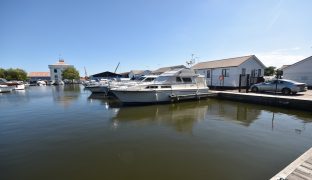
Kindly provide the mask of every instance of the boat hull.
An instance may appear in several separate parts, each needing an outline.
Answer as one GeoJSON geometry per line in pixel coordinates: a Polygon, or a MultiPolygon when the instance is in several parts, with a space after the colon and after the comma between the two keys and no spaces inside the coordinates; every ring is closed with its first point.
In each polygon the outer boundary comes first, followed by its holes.
{"type": "Polygon", "coordinates": [[[89,90],[93,93],[103,93],[107,94],[109,90],[107,86],[92,86],[90,87],[85,87],[85,89],[89,90]]]}
{"type": "Polygon", "coordinates": [[[203,88],[205,89],[194,89],[172,90],[164,90],[142,91],[131,91],[115,90],[111,90],[112,92],[122,103],[127,104],[150,104],[161,103],[165,103],[182,100],[186,100],[195,99],[199,98],[201,94],[207,94],[208,92],[208,87],[207,89],[203,88]]]}
{"type": "Polygon", "coordinates": [[[6,86],[0,85],[0,93],[7,93],[12,91],[12,88],[8,86],[6,86]]]}
{"type": "Polygon", "coordinates": [[[23,84],[17,84],[19,85],[15,85],[14,90],[25,90],[25,85],[23,84]]]}

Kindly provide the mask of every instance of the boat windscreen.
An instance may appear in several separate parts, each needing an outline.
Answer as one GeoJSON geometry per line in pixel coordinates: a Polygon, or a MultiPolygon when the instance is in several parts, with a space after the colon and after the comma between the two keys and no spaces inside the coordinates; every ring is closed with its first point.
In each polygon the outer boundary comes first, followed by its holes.
{"type": "Polygon", "coordinates": [[[169,82],[171,80],[172,76],[160,76],[155,79],[155,83],[162,83],[169,82]]]}

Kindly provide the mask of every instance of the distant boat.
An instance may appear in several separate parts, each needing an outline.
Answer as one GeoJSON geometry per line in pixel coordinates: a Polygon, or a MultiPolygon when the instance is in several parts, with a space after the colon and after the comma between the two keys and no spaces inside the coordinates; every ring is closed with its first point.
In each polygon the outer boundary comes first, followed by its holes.
{"type": "Polygon", "coordinates": [[[65,84],[64,81],[60,80],[55,80],[57,81],[51,81],[51,85],[64,85],[65,84]]]}
{"type": "Polygon", "coordinates": [[[6,85],[10,87],[11,89],[16,90],[25,90],[25,86],[23,82],[19,81],[7,81],[6,79],[0,78],[0,85],[6,85]]]}
{"type": "Polygon", "coordinates": [[[89,86],[87,87],[86,85],[86,89],[90,90],[93,93],[105,93],[105,95],[108,95],[110,90],[110,89],[117,88],[127,88],[127,87],[136,85],[141,84],[150,84],[159,76],[155,75],[145,75],[136,80],[131,80],[128,78],[113,79],[106,81],[100,81],[100,83],[89,86]]]}
{"type": "Polygon", "coordinates": [[[38,80],[36,84],[39,86],[46,86],[47,85],[45,81],[39,80],[38,80]]]}
{"type": "Polygon", "coordinates": [[[6,85],[0,85],[0,93],[5,93],[13,91],[12,90],[12,88],[6,85]]]}
{"type": "Polygon", "coordinates": [[[85,85],[85,89],[91,91],[93,93],[105,93],[105,89],[101,88],[104,87],[108,84],[108,81],[110,80],[106,79],[102,79],[98,82],[94,80],[92,80],[86,83],[85,85]]]}
{"type": "Polygon", "coordinates": [[[157,103],[172,102],[172,101],[181,100],[194,99],[206,96],[208,95],[208,89],[205,77],[201,75],[197,74],[192,70],[187,68],[184,68],[165,72],[158,77],[157,77],[153,83],[147,84],[138,84],[133,86],[112,88],[111,91],[122,103],[127,104],[157,103]]]}

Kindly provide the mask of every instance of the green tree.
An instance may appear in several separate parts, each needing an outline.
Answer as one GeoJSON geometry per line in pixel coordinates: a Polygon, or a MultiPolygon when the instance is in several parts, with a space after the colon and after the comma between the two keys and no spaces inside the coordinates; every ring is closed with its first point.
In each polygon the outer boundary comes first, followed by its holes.
{"type": "Polygon", "coordinates": [[[0,78],[5,78],[5,74],[6,70],[2,68],[0,68],[0,78]]]}
{"type": "Polygon", "coordinates": [[[264,73],[265,76],[273,76],[275,74],[276,68],[277,67],[272,66],[268,66],[270,67],[265,68],[264,73]]]}
{"type": "Polygon", "coordinates": [[[62,73],[63,80],[67,79],[68,80],[79,80],[80,78],[79,72],[73,67],[68,67],[70,68],[66,68],[62,73]]]}
{"type": "Polygon", "coordinates": [[[17,68],[15,69],[11,68],[4,71],[5,78],[4,76],[4,78],[10,81],[11,80],[25,81],[27,79],[27,75],[26,71],[25,71],[21,69],[17,68]]]}

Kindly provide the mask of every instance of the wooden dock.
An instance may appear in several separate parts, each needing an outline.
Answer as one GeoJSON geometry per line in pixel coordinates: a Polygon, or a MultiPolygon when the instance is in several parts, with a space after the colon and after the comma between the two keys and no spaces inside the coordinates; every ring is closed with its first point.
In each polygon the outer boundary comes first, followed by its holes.
{"type": "Polygon", "coordinates": [[[312,148],[311,148],[303,154],[289,165],[281,171],[278,174],[271,178],[271,180],[312,180],[312,148]]]}

